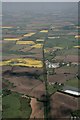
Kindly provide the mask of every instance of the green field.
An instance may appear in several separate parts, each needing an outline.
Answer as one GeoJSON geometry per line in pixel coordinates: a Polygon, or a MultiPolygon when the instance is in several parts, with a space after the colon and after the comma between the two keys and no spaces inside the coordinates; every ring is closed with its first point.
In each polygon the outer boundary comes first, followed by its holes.
{"type": "Polygon", "coordinates": [[[66,81],[66,85],[67,85],[78,88],[80,83],[80,80],[77,78],[73,78],[73,79],[66,81]]]}
{"type": "Polygon", "coordinates": [[[77,73],[78,71],[78,66],[73,65],[67,66],[66,65],[61,67],[61,68],[65,70],[72,71],[74,71],[74,69],[77,73]]]}
{"type": "Polygon", "coordinates": [[[62,84],[61,86],[57,85],[59,84],[49,85],[49,83],[47,88],[49,89],[47,89],[49,94],[51,94],[57,92],[57,90],[61,90],[62,88],[62,84]]]}
{"type": "Polygon", "coordinates": [[[2,111],[2,96],[0,94],[0,117],[1,119],[2,111]]]}
{"type": "Polygon", "coordinates": [[[22,98],[20,94],[12,92],[10,92],[12,93],[8,95],[3,97],[3,101],[2,106],[3,104],[3,118],[29,118],[31,113],[30,100],[31,99],[22,98]]]}
{"type": "Polygon", "coordinates": [[[71,113],[73,117],[74,116],[79,117],[80,119],[80,110],[77,110],[71,113]]]}

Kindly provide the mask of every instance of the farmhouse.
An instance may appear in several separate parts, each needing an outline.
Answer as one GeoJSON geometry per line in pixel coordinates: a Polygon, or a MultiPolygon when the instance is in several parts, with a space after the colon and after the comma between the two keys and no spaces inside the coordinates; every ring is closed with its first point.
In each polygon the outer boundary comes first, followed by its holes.
{"type": "Polygon", "coordinates": [[[46,63],[46,67],[49,68],[58,68],[59,67],[59,63],[52,63],[47,60],[46,63]]]}

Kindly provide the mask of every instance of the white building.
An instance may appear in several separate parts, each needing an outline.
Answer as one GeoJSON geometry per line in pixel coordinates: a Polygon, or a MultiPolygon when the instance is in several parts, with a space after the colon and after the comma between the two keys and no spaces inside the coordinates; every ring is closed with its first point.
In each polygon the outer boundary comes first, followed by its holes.
{"type": "Polygon", "coordinates": [[[52,63],[47,60],[46,63],[46,67],[49,68],[58,68],[59,67],[59,63],[52,63]]]}
{"type": "Polygon", "coordinates": [[[64,92],[68,93],[73,95],[80,96],[80,92],[71,90],[65,90],[64,92]]]}

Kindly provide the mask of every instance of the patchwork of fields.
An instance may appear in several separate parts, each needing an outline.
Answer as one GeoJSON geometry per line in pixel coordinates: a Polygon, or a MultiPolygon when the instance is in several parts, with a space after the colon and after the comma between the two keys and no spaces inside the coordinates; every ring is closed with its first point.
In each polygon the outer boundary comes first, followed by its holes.
{"type": "Polygon", "coordinates": [[[51,118],[55,118],[55,120],[62,119],[66,118],[70,119],[71,115],[75,114],[76,110],[79,110],[78,103],[78,98],[77,96],[69,95],[61,92],[67,87],[71,89],[78,89],[80,93],[79,84],[80,80],[80,76],[78,75],[79,71],[80,62],[79,58],[80,46],[79,38],[80,38],[77,34],[78,29],[80,29],[77,25],[76,19],[74,15],[69,17],[64,14],[62,18],[60,14],[60,13],[52,15],[53,11],[50,13],[43,12],[37,14],[36,12],[32,11],[33,12],[29,11],[26,12],[27,16],[23,15],[23,11],[22,13],[17,13],[12,12],[12,14],[5,11],[4,14],[3,18],[7,17],[6,18],[3,22],[2,31],[3,32],[2,39],[2,61],[0,61],[0,67],[2,67],[2,94],[3,104],[2,102],[3,110],[3,118],[38,118],[44,118],[47,116],[51,118]],[[48,96],[46,94],[47,92],[48,96]],[[45,97],[47,96],[48,98],[45,97]]]}

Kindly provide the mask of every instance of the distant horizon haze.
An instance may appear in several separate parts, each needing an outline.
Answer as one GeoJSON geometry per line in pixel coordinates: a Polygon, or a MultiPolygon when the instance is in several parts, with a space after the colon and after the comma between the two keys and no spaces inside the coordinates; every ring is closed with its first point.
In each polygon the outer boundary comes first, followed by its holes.
{"type": "Polygon", "coordinates": [[[79,0],[0,0],[3,2],[79,2],[79,0]]]}

